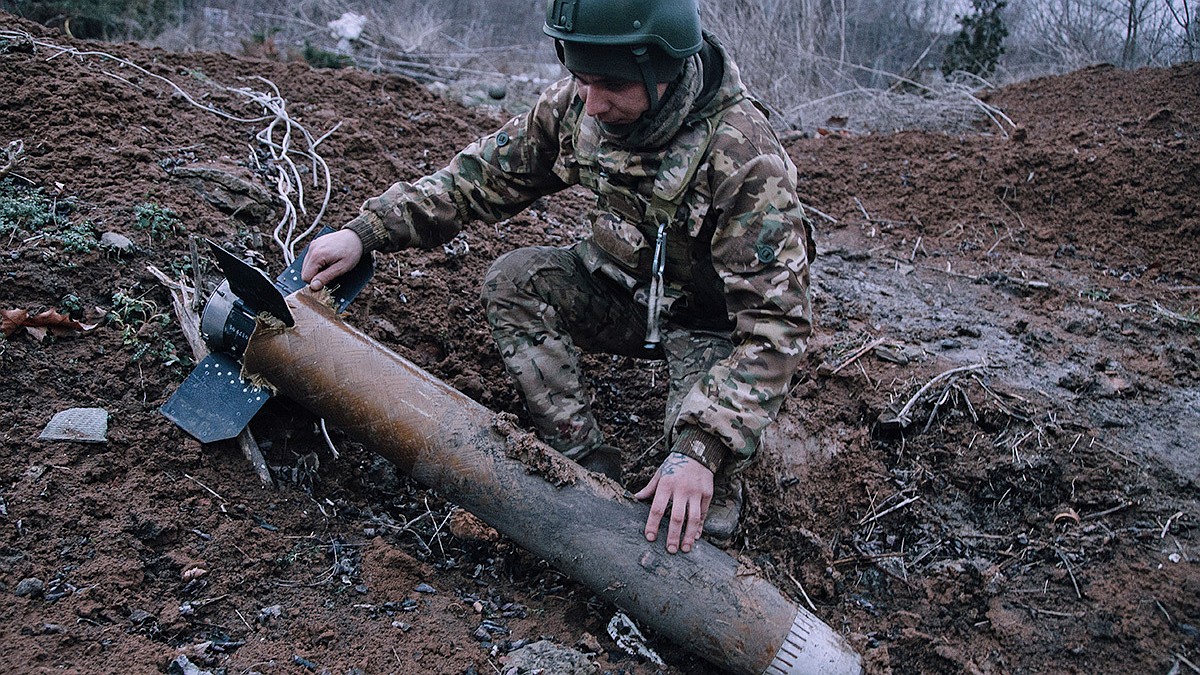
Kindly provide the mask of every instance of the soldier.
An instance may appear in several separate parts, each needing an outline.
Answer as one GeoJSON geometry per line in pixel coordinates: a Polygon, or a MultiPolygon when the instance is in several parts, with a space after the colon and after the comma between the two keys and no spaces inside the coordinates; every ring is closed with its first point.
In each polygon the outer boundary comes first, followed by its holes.
{"type": "Polygon", "coordinates": [[[688,552],[702,532],[713,543],[727,544],[735,533],[743,497],[739,471],[757,448],[762,431],[775,418],[810,335],[809,261],[814,253],[810,223],[796,194],[796,169],[778,141],[761,107],[747,95],[734,62],[716,38],[701,29],[697,0],[551,0],[544,26],[570,76],[545,89],[533,108],[460,152],[445,168],[414,182],[401,182],[364,203],[361,214],[337,232],[313,241],[301,274],[314,290],[350,269],[366,251],[433,247],[453,239],[463,224],[479,219],[490,224],[518,213],[540,197],[579,184],[596,193],[589,238],[565,248],[538,246],[511,251],[494,261],[483,283],[482,302],[503,362],[522,393],[540,438],[584,467],[620,478],[620,451],[606,443],[579,375],[579,349],[666,361],[671,375],[664,427],[670,453],[636,498],[652,502],[644,536],[654,542],[669,507],[666,550],[688,552]]]}

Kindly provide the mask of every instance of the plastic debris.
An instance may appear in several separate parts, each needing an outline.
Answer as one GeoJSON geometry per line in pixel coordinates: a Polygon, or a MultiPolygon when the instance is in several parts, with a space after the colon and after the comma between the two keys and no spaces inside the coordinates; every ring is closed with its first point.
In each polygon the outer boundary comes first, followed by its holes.
{"type": "Polygon", "coordinates": [[[659,666],[666,666],[660,656],[652,649],[646,645],[646,638],[630,617],[618,611],[609,622],[607,628],[609,635],[620,648],[630,655],[642,657],[659,666]]]}

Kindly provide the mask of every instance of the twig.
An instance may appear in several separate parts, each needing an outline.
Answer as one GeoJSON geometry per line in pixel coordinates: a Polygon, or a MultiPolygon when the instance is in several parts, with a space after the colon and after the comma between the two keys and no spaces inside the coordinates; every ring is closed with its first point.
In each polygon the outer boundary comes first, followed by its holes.
{"type": "Polygon", "coordinates": [[[1174,628],[1176,624],[1175,620],[1157,598],[1153,598],[1156,605],[1166,618],[1169,625],[1174,628]]]}
{"type": "Polygon", "coordinates": [[[867,524],[885,516],[901,508],[921,499],[920,495],[916,495],[905,500],[883,511],[861,520],[858,524],[860,526],[867,524]]]}
{"type": "MultiPolygon", "coordinates": [[[[971,376],[981,388],[992,397],[1004,412],[1008,416],[1021,421],[1030,422],[1029,418],[1012,410],[1002,398],[1000,394],[994,391],[988,386],[983,381],[976,373],[971,376]]],[[[1023,401],[1028,402],[1027,400],[1017,396],[1017,398],[1023,401]]],[[[1010,393],[1005,395],[1013,397],[1010,393]]]]}
{"type": "Polygon", "coordinates": [[[102,70],[101,73],[107,76],[117,80],[139,91],[144,93],[145,89],[125,78],[111,72],[102,70]]]}
{"type": "Polygon", "coordinates": [[[1099,512],[1086,515],[1081,517],[1084,520],[1088,520],[1097,519],[1125,509],[1132,505],[1132,502],[1125,502],[1113,507],[1099,512]]]}
{"type": "Polygon", "coordinates": [[[205,490],[218,499],[223,502],[227,500],[203,483],[197,479],[190,475],[185,473],[184,476],[205,490]]]}
{"type": "Polygon", "coordinates": [[[974,364],[952,369],[944,372],[935,377],[917,391],[901,409],[896,416],[896,420],[903,426],[907,426],[910,420],[908,416],[912,409],[919,400],[923,394],[936,384],[958,373],[979,370],[985,368],[987,364],[974,364]]]}
{"type": "Polygon", "coordinates": [[[1168,518],[1162,529],[1160,533],[1160,539],[1164,539],[1170,528],[1173,521],[1183,516],[1184,514],[1181,510],[1168,518]]]}
{"type": "Polygon", "coordinates": [[[886,342],[885,338],[878,338],[868,343],[851,354],[847,359],[831,370],[828,374],[830,376],[834,375],[872,350],[886,342]]]}
{"type": "Polygon", "coordinates": [[[1043,609],[1029,605],[1015,603],[1016,605],[1025,609],[1035,614],[1041,614],[1058,617],[1079,619],[1087,613],[1070,613],[1043,609]]]}
{"type": "MultiPolygon", "coordinates": [[[[855,546],[854,550],[863,556],[864,561],[869,560],[874,568],[878,569],[892,578],[906,585],[909,589],[916,590],[916,586],[909,581],[906,577],[897,574],[887,567],[879,563],[879,559],[873,559],[855,546]]],[[[905,574],[908,572],[905,569],[905,574]]],[[[903,563],[901,563],[903,568],[903,563]]]]}
{"type": "Polygon", "coordinates": [[[4,166],[0,167],[0,180],[8,175],[23,158],[24,150],[22,139],[17,139],[8,143],[4,151],[5,161],[4,166]]]}
{"type": "Polygon", "coordinates": [[[237,440],[239,447],[242,451],[244,456],[251,465],[264,487],[271,488],[275,487],[269,468],[261,451],[249,428],[245,427],[239,434],[237,440]]]}
{"type": "MultiPolygon", "coordinates": [[[[439,535],[441,531],[453,515],[453,509],[450,509],[441,523],[437,525],[430,538],[434,541],[439,544],[439,549],[441,549],[442,554],[446,555],[439,535]]],[[[429,508],[426,501],[427,510],[429,508]]]]}
{"type": "Polygon", "coordinates": [[[1135,465],[1144,470],[1147,467],[1141,462],[1101,443],[1094,437],[1088,446],[1097,445],[1106,451],[1127,462],[1135,465]]]}
{"type": "Polygon", "coordinates": [[[1175,653],[1173,651],[1172,655],[1180,662],[1189,667],[1192,671],[1196,673],[1200,673],[1200,667],[1194,664],[1181,654],[1175,653]]]}
{"type": "Polygon", "coordinates": [[[836,559],[830,564],[836,567],[844,564],[853,563],[873,563],[879,560],[884,560],[894,558],[903,558],[906,554],[902,552],[891,552],[893,553],[874,554],[870,555],[862,554],[836,559]]]}
{"type": "Polygon", "coordinates": [[[802,584],[789,573],[787,573],[788,578],[796,585],[810,609],[815,613],[818,611],[806,592],[802,584]]]}
{"type": "Polygon", "coordinates": [[[197,237],[193,235],[189,237],[189,249],[191,261],[193,291],[191,304],[189,305],[194,312],[199,312],[201,307],[200,297],[203,292],[203,288],[200,277],[200,261],[197,237]]]}
{"type": "Polygon", "coordinates": [[[867,222],[871,222],[871,218],[860,200],[856,196],[852,198],[855,203],[859,209],[862,213],[864,217],[867,222]]]}
{"type": "Polygon", "coordinates": [[[807,204],[802,204],[802,209],[806,211],[810,211],[820,216],[826,220],[833,224],[837,224],[839,220],[807,204]]]}
{"type": "Polygon", "coordinates": [[[1083,599],[1081,591],[1071,565],[1061,550],[1056,548],[1055,551],[1058,556],[1063,563],[1073,584],[1078,599],[1083,599]]]}
{"type": "Polygon", "coordinates": [[[199,331],[199,319],[194,309],[196,293],[185,285],[171,279],[164,273],[152,265],[148,265],[147,270],[154,276],[168,289],[172,299],[172,305],[176,318],[193,354],[194,359],[198,362],[204,359],[209,352],[199,331]]]}
{"type": "Polygon", "coordinates": [[[239,610],[235,608],[235,612],[250,631],[253,631],[253,627],[249,624],[245,618],[239,610]]]}
{"type": "Polygon", "coordinates": [[[1006,239],[1012,239],[1012,233],[1010,229],[1005,235],[998,237],[996,241],[990,247],[985,254],[985,256],[990,256],[991,254],[998,245],[1006,239]]]}
{"type": "Polygon", "coordinates": [[[327,430],[325,418],[321,418],[319,423],[319,427],[323,437],[334,459],[336,460],[340,458],[340,454],[330,437],[327,430]]]}
{"type": "Polygon", "coordinates": [[[1156,301],[1153,301],[1152,306],[1154,311],[1178,323],[1185,323],[1193,325],[1200,325],[1200,318],[1189,317],[1167,309],[1163,307],[1156,301]]]}

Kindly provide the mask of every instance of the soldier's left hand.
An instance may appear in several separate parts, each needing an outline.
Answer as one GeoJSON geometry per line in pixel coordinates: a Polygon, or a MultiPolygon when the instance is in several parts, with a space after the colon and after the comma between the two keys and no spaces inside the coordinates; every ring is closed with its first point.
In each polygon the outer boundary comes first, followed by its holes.
{"type": "Polygon", "coordinates": [[[657,538],[661,520],[670,505],[671,510],[667,534],[666,548],[668,553],[689,552],[703,530],[703,525],[713,494],[713,473],[701,463],[681,453],[673,452],[668,455],[651,480],[643,489],[634,495],[639,500],[653,499],[645,530],[645,538],[653,543],[657,538]]]}

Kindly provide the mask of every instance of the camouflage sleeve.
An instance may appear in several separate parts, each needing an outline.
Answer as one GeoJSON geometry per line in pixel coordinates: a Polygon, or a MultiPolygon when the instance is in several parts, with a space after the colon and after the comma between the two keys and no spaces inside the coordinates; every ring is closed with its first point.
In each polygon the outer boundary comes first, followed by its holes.
{"type": "Polygon", "coordinates": [[[710,156],[714,190],[712,207],[720,218],[712,242],[713,263],[724,285],[727,310],[736,323],[732,337],[734,349],[728,357],[716,363],[685,398],[675,427],[679,432],[692,425],[720,439],[740,460],[749,457],[757,448],[762,431],[777,415],[792,377],[801,362],[811,330],[811,304],[809,294],[809,261],[813,251],[810,223],[796,194],[796,168],[766,126],[766,120],[754,121],[749,114],[736,110],[728,112],[710,156]]]}
{"type": "Polygon", "coordinates": [[[559,129],[564,110],[570,103],[570,80],[564,80],[548,88],[530,111],[514,118],[494,133],[473,143],[457,154],[445,168],[413,182],[397,182],[381,195],[367,200],[363,205],[363,215],[346,225],[360,236],[366,249],[390,251],[408,247],[430,248],[451,240],[465,224],[476,219],[491,223],[517,214],[539,197],[561,190],[566,185],[553,170],[559,154],[559,129]]]}

